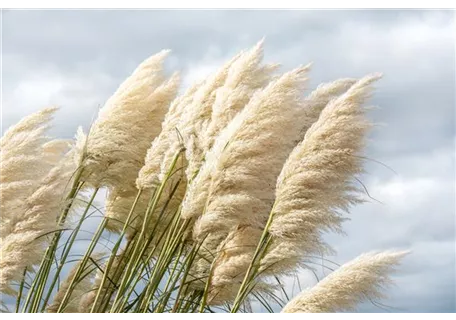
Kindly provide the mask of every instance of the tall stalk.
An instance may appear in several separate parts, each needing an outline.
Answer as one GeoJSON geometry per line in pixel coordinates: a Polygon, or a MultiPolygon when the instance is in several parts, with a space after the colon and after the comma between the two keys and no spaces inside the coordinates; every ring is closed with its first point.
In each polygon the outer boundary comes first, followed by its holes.
{"type": "Polygon", "coordinates": [[[25,283],[26,280],[27,268],[24,268],[24,270],[22,278],[19,289],[18,296],[16,300],[16,305],[15,312],[17,313],[19,312],[21,300],[25,283]]]}
{"type": "Polygon", "coordinates": [[[77,236],[82,224],[86,217],[98,192],[98,187],[93,192],[91,197],[88,202],[86,207],[78,222],[66,244],[64,251],[60,260],[49,288],[48,287],[48,292],[43,302],[43,305],[41,311],[42,312],[44,311],[50,298],[54,288],[60,276],[61,271],[66,262],[68,256],[70,252],[74,242],[77,236]]]}
{"type": "Polygon", "coordinates": [[[131,218],[132,218],[134,210],[140,197],[142,193],[142,190],[138,190],[138,192],[131,209],[127,218],[124,224],[121,234],[116,242],[109,259],[99,287],[97,293],[95,300],[93,304],[90,312],[94,312],[96,308],[97,303],[99,299],[105,283],[107,279],[109,272],[115,257],[127,230],[129,226],[131,218]]]}
{"type": "MultiPolygon", "coordinates": [[[[166,175],[158,188],[157,192],[153,192],[152,204],[147,208],[141,230],[138,236],[138,241],[136,242],[125,271],[112,307],[110,311],[118,310],[119,312],[126,303],[136,284],[130,287],[129,293],[123,297],[122,296],[126,287],[130,285],[135,276],[140,277],[143,272],[148,260],[140,267],[141,258],[143,257],[155,235],[154,232],[160,221],[161,216],[165,213],[165,210],[162,211],[149,237],[145,241],[141,241],[149,231],[147,229],[150,225],[150,220],[158,205],[164,189],[172,174],[175,166],[183,150],[181,148],[175,155],[166,175]],[[118,299],[123,298],[123,303],[118,299]]],[[[156,264],[154,267],[154,272],[156,272],[156,264]]],[[[170,196],[172,197],[175,188],[170,196]]]]}
{"type": "Polygon", "coordinates": [[[99,225],[83,257],[73,278],[72,278],[67,291],[66,291],[61,303],[57,311],[58,313],[63,311],[74,289],[77,284],[82,273],[84,269],[100,238],[102,234],[105,229],[107,223],[107,219],[105,216],[102,221],[99,225]]]}
{"type": "MultiPolygon", "coordinates": [[[[31,305],[28,312],[37,312],[41,301],[43,292],[49,275],[51,266],[54,259],[58,244],[60,240],[63,230],[58,229],[54,234],[50,243],[50,244],[46,250],[33,282],[29,289],[27,298],[22,311],[26,312],[27,308],[31,305]]],[[[64,201],[65,205],[57,221],[57,226],[60,227],[64,224],[75,199],[83,184],[80,180],[82,174],[83,168],[80,166],[77,170],[74,177],[71,188],[64,201]]]]}
{"type": "Polygon", "coordinates": [[[239,309],[242,303],[245,299],[249,292],[250,286],[252,282],[256,277],[260,261],[268,247],[270,242],[269,228],[273,220],[274,206],[270,213],[266,224],[264,228],[256,249],[242,282],[235,299],[230,313],[236,313],[239,309]]]}

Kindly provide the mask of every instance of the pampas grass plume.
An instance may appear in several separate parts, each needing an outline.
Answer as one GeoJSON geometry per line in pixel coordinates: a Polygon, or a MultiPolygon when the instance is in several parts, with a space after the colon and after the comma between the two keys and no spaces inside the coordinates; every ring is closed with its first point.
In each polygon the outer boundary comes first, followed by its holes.
{"type": "Polygon", "coordinates": [[[334,312],[353,311],[358,304],[365,300],[370,300],[383,298],[382,289],[391,282],[389,275],[408,252],[395,251],[387,251],[378,253],[372,252],[363,254],[351,261],[345,264],[322,280],[310,290],[304,291],[289,302],[282,310],[283,313],[299,313],[303,312],[312,313],[325,313],[334,312]]]}

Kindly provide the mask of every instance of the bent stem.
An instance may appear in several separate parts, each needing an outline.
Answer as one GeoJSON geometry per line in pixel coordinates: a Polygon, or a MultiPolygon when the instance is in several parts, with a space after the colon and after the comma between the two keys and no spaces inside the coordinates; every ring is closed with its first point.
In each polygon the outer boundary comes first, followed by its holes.
{"type": "MultiPolygon", "coordinates": [[[[29,291],[24,306],[23,311],[25,312],[30,304],[31,304],[29,312],[36,312],[38,311],[42,296],[50,271],[51,266],[54,259],[58,243],[62,234],[63,230],[57,230],[53,236],[49,246],[47,247],[44,255],[29,291]]],[[[77,170],[70,190],[65,199],[65,206],[58,218],[57,225],[59,227],[63,225],[77,195],[84,183],[80,181],[83,170],[81,165],[77,170]]]]}
{"type": "Polygon", "coordinates": [[[43,305],[41,311],[43,312],[46,307],[49,300],[51,296],[53,290],[59,278],[62,269],[66,261],[71,249],[74,242],[83,222],[84,222],[86,216],[100,188],[96,188],[88,202],[86,207],[83,213],[80,218],[78,223],[70,237],[68,241],[58,266],[51,284],[48,290],[48,292],[44,300],[43,305]]]}
{"type": "Polygon", "coordinates": [[[106,267],[99,287],[97,293],[95,300],[90,311],[92,314],[95,310],[96,306],[99,299],[105,283],[108,276],[108,274],[121,243],[125,235],[127,229],[130,223],[130,221],[133,215],[134,210],[140,197],[142,193],[142,190],[138,190],[138,192],[128,216],[124,224],[121,234],[114,247],[111,254],[106,267]]]}
{"type": "Polygon", "coordinates": [[[23,290],[25,283],[26,276],[27,272],[27,268],[24,268],[23,276],[21,281],[19,289],[18,296],[16,300],[16,307],[15,312],[17,313],[19,312],[20,304],[22,296],[23,290]]]}
{"type": "Polygon", "coordinates": [[[259,263],[263,256],[270,242],[270,238],[269,229],[273,219],[274,205],[268,218],[265,228],[264,228],[260,239],[254,254],[237,294],[230,312],[235,313],[240,309],[241,304],[245,299],[248,293],[251,282],[256,277],[256,273],[258,269],[257,263],[259,263]]]}
{"type": "MultiPolygon", "coordinates": [[[[165,212],[168,201],[159,216],[158,220],[150,233],[150,236],[146,237],[147,232],[147,228],[150,224],[153,214],[156,210],[165,188],[165,187],[171,176],[179,158],[184,149],[182,148],[175,154],[165,177],[161,183],[157,191],[152,193],[151,200],[152,203],[148,206],[138,239],[148,239],[145,241],[137,241],[130,257],[130,261],[127,266],[112,306],[111,313],[115,310],[119,311],[124,307],[128,300],[136,285],[137,281],[134,285],[130,286],[135,276],[139,280],[147,264],[156,248],[156,246],[141,267],[141,260],[151,243],[156,229],[162,216],[165,212]],[[125,290],[128,290],[128,295],[122,296],[125,290]],[[130,287],[129,291],[127,288],[130,287]]],[[[171,198],[178,186],[177,184],[170,196],[171,198]]],[[[154,273],[156,272],[157,264],[154,268],[154,273]]]]}
{"type": "Polygon", "coordinates": [[[81,261],[70,283],[67,291],[66,291],[61,303],[56,313],[62,312],[64,309],[77,283],[80,276],[86,265],[89,258],[97,244],[106,226],[107,222],[107,218],[105,216],[102,221],[99,225],[90,243],[88,248],[81,261]]]}

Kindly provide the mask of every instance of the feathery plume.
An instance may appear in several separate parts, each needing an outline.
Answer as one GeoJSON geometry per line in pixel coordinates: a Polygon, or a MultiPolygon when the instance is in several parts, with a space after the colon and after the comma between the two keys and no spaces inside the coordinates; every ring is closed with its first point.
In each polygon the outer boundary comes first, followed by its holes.
{"type": "MultiPolygon", "coordinates": [[[[274,65],[260,66],[263,56],[263,41],[260,41],[256,46],[249,51],[240,55],[238,59],[234,61],[230,69],[225,83],[222,87],[218,89],[215,101],[213,107],[212,118],[203,139],[204,143],[204,149],[206,153],[206,159],[211,158],[207,154],[212,148],[215,139],[234,117],[248,102],[256,90],[264,86],[271,79],[271,73],[278,67],[274,65]]],[[[200,192],[197,187],[209,187],[208,165],[206,163],[204,173],[199,173],[201,176],[198,183],[193,183],[188,190],[187,201],[190,199],[201,204],[206,200],[207,192],[200,192]]],[[[188,214],[185,209],[182,216],[186,219],[188,214]]],[[[222,150],[214,150],[211,157],[214,157],[214,153],[220,152],[222,150]]]]}
{"type": "MultiPolygon", "coordinates": [[[[318,118],[322,109],[326,106],[327,103],[347,90],[352,85],[357,81],[353,79],[340,79],[333,82],[320,85],[304,100],[302,112],[298,115],[301,123],[301,131],[298,136],[294,138],[296,144],[303,139],[304,135],[308,129],[318,118]]],[[[184,209],[182,214],[184,218],[188,218],[197,212],[202,213],[206,199],[211,177],[210,174],[212,170],[211,164],[214,163],[214,159],[221,150],[210,150],[206,158],[208,159],[204,165],[195,182],[190,185],[188,190],[188,194],[184,200],[184,209]],[[189,208],[196,206],[193,210],[189,208]]],[[[224,146],[225,142],[219,143],[219,147],[224,146]]],[[[210,125],[214,127],[214,120],[210,125]]],[[[217,114],[215,110],[213,114],[217,114]]],[[[208,131],[212,128],[210,127],[208,131]]]]}
{"type": "Polygon", "coordinates": [[[379,299],[383,297],[381,290],[391,282],[389,275],[399,263],[407,252],[399,252],[388,251],[377,253],[373,252],[364,254],[345,264],[322,280],[310,290],[304,291],[292,300],[283,308],[282,313],[324,313],[354,310],[357,304],[365,300],[379,299]]]}
{"type": "MultiPolygon", "coordinates": [[[[3,135],[0,144],[2,152],[6,152],[9,150],[3,150],[8,146],[12,145],[13,142],[17,143],[16,148],[21,148],[21,151],[28,152],[28,146],[33,145],[31,140],[27,139],[31,132],[38,131],[38,133],[45,131],[49,128],[49,124],[58,108],[56,107],[49,107],[32,114],[23,118],[16,124],[7,130],[3,135]]],[[[36,143],[36,139],[32,141],[36,143]]]]}
{"type": "MultiPolygon", "coordinates": [[[[108,200],[108,209],[104,215],[111,219],[111,226],[115,229],[127,219],[130,208],[125,209],[131,197],[131,205],[136,194],[135,181],[140,170],[144,165],[147,150],[153,140],[160,133],[163,120],[171,102],[177,93],[180,78],[175,74],[166,82],[163,73],[163,60],[169,51],[163,51],[143,62],[108,101],[101,111],[98,119],[89,133],[85,171],[90,174],[89,180],[93,185],[107,184],[110,189],[110,196],[108,200]],[[128,197],[125,193],[135,195],[128,197]],[[116,205],[115,201],[121,201],[116,205]]],[[[139,205],[137,211],[143,206],[139,205]]]]}
{"type": "MultiPolygon", "coordinates": [[[[203,247],[214,256],[220,243],[211,238],[211,243],[207,243],[207,235],[217,234],[217,239],[224,239],[233,227],[246,225],[261,228],[265,223],[274,199],[274,185],[283,163],[294,145],[293,140],[299,132],[300,127],[298,114],[302,111],[299,101],[308,67],[301,67],[285,74],[254,95],[248,104],[230,123],[218,137],[193,185],[188,190],[189,197],[185,200],[182,209],[183,219],[199,218],[195,224],[193,234],[195,241],[201,241],[205,238],[203,247]]],[[[201,265],[196,268],[200,270],[208,269],[208,259],[203,258],[198,261],[201,265]]],[[[198,274],[198,278],[205,275],[198,274]]]]}
{"type": "MultiPolygon", "coordinates": [[[[137,183],[138,188],[151,187],[164,179],[171,166],[172,160],[179,151],[185,146],[185,154],[180,155],[176,169],[182,170],[186,168],[186,175],[179,173],[174,175],[168,182],[168,187],[163,194],[160,206],[165,202],[169,195],[173,185],[179,181],[179,185],[170,205],[171,210],[183,200],[188,180],[196,173],[203,159],[204,146],[201,137],[205,131],[211,118],[212,107],[216,98],[216,91],[224,84],[230,68],[242,54],[238,54],[228,62],[218,71],[206,80],[191,87],[182,98],[173,105],[164,125],[163,139],[158,138],[149,150],[146,160],[146,164],[141,171],[137,183]],[[158,164],[161,170],[158,175],[152,173],[157,171],[158,164]]],[[[165,214],[165,218],[169,216],[165,214]]]]}
{"type": "MultiPolygon", "coordinates": [[[[154,139],[150,148],[148,149],[144,164],[139,173],[136,183],[138,189],[142,189],[151,188],[158,184],[161,179],[159,177],[161,170],[161,165],[165,156],[166,152],[177,153],[178,150],[170,150],[174,140],[177,136],[176,130],[183,112],[191,104],[195,93],[201,84],[197,83],[192,86],[182,95],[177,98],[172,102],[163,122],[160,134],[154,139]]],[[[163,171],[166,171],[166,167],[163,171]]]]}
{"type": "Polygon", "coordinates": [[[40,185],[46,175],[62,158],[71,146],[70,140],[52,140],[45,143],[37,150],[38,154],[35,156],[14,156],[2,163],[2,169],[6,169],[9,174],[14,173],[17,181],[5,181],[5,176],[1,174],[2,178],[0,186],[1,197],[2,201],[0,206],[2,214],[2,218],[0,224],[0,238],[3,238],[11,234],[15,224],[23,218],[23,214],[26,210],[26,204],[27,200],[40,185]]]}
{"type": "Polygon", "coordinates": [[[22,216],[24,209],[24,203],[39,186],[41,181],[61,157],[64,148],[68,147],[67,145],[62,148],[62,143],[56,141],[50,142],[46,134],[50,126],[50,122],[57,108],[47,108],[28,116],[7,130],[0,140],[0,194],[1,198],[0,209],[2,217],[0,225],[0,238],[3,238],[10,234],[13,225],[15,220],[22,216]]]}
{"type": "MultiPolygon", "coordinates": [[[[228,231],[231,227],[244,224],[261,226],[265,222],[274,198],[274,184],[282,166],[289,153],[294,146],[292,140],[296,135],[300,127],[296,117],[302,110],[299,105],[299,101],[308,67],[300,67],[283,75],[254,96],[249,103],[243,110],[229,125],[220,136],[213,148],[218,154],[210,154],[207,163],[208,171],[212,173],[205,211],[195,226],[195,237],[201,239],[209,232],[220,231],[228,231]]],[[[184,212],[183,216],[197,216],[202,214],[200,203],[196,212],[184,212]]]]}
{"type": "MultiPolygon", "coordinates": [[[[212,96],[209,102],[213,105],[207,104],[207,110],[212,107],[211,114],[207,113],[199,119],[203,124],[198,136],[195,135],[187,140],[193,142],[185,145],[193,149],[187,152],[187,156],[191,153],[196,160],[191,161],[187,170],[187,175],[190,179],[197,173],[207,151],[211,149],[214,139],[219,133],[245,105],[253,94],[255,90],[265,85],[270,79],[270,75],[277,67],[277,65],[260,66],[263,56],[263,41],[260,41],[254,48],[245,53],[241,53],[234,57],[219,73],[226,78],[223,84],[212,92],[207,91],[212,96]],[[195,158],[200,154],[200,159],[195,158]]],[[[161,179],[163,179],[163,173],[167,171],[170,161],[163,161],[161,179]]],[[[195,118],[195,114],[190,116],[183,114],[190,120],[195,118]]],[[[183,158],[181,166],[183,167],[187,164],[183,158]]],[[[183,126],[189,125],[190,121],[184,122],[183,126]]],[[[173,156],[178,151],[173,148],[173,156]]]]}
{"type": "Polygon", "coordinates": [[[216,259],[213,271],[208,299],[209,303],[213,305],[218,305],[228,301],[232,301],[236,296],[249,265],[251,261],[262,232],[262,229],[245,226],[238,226],[231,231],[223,242],[220,243],[216,251],[219,253],[216,259]]]}
{"type": "Polygon", "coordinates": [[[327,83],[322,83],[305,98],[304,103],[305,112],[302,117],[302,129],[300,134],[296,143],[300,142],[311,125],[317,121],[321,112],[331,100],[336,98],[347,91],[352,85],[356,83],[357,79],[343,78],[327,83]]]}
{"type": "MultiPolygon", "coordinates": [[[[226,242],[216,250],[224,253],[218,257],[217,265],[214,269],[212,278],[211,295],[214,303],[233,299],[236,295],[252,259],[257,245],[260,239],[264,225],[261,227],[249,224],[245,224],[241,227],[234,228],[229,234],[226,242]]],[[[296,116],[300,119],[301,130],[300,133],[291,139],[296,143],[301,140],[311,125],[317,121],[322,110],[327,104],[330,101],[344,92],[357,81],[350,79],[341,79],[330,83],[322,84],[315,90],[304,100],[302,112],[296,116]]],[[[280,261],[281,265],[283,269],[294,270],[302,258],[298,249],[295,243],[286,242],[279,244],[277,250],[273,250],[267,259],[280,261]],[[280,257],[274,257],[275,253],[281,255],[280,257]],[[282,259],[285,255],[289,259],[282,259]]],[[[315,243],[313,248],[319,248],[322,252],[324,247],[315,243]]],[[[307,243],[301,243],[301,248],[310,245],[307,243]]],[[[272,263],[269,267],[273,267],[272,263]]]]}
{"type": "MultiPolygon", "coordinates": [[[[176,209],[183,199],[186,190],[187,180],[185,173],[185,169],[187,162],[183,153],[181,153],[171,175],[167,176],[167,173],[170,168],[164,165],[171,165],[171,158],[167,159],[167,153],[175,155],[182,150],[182,147],[175,143],[178,136],[177,127],[183,113],[187,107],[191,105],[195,93],[202,83],[196,83],[188,89],[184,94],[173,101],[162,125],[162,130],[157,138],[153,142],[146,155],[145,164],[140,171],[136,183],[137,188],[143,191],[141,198],[138,201],[137,209],[135,211],[144,213],[151,196],[154,188],[167,178],[167,181],[157,205],[154,211],[150,213],[150,226],[158,224],[162,226],[166,226],[172,217],[171,212],[176,209]],[[166,212],[158,221],[158,216],[166,204],[166,212]],[[177,183],[178,187],[174,189],[177,183]]],[[[141,215],[138,215],[139,219],[135,220],[135,229],[138,229],[143,222],[141,215]]],[[[129,199],[123,197],[125,205],[127,203],[133,204],[134,196],[130,194],[129,199]]],[[[159,226],[157,230],[162,230],[159,226]]],[[[115,201],[113,204],[116,207],[115,201]]]]}
{"type": "Polygon", "coordinates": [[[265,86],[271,79],[271,74],[278,68],[277,64],[261,66],[263,58],[263,45],[264,41],[262,40],[250,50],[243,54],[234,62],[230,68],[224,85],[217,90],[216,95],[212,110],[211,120],[205,133],[203,131],[203,138],[204,152],[208,151],[212,148],[214,140],[233,118],[248,102],[256,90],[265,86]]]}
{"type": "Polygon", "coordinates": [[[43,144],[43,152],[46,157],[46,161],[47,160],[54,165],[58,163],[65,154],[70,148],[72,144],[72,141],[67,139],[55,139],[43,144]]]}
{"type": "Polygon", "coordinates": [[[188,165],[186,171],[188,181],[192,180],[193,175],[197,172],[203,160],[204,145],[201,139],[211,119],[212,107],[215,101],[217,91],[225,82],[230,68],[240,55],[238,54],[224,65],[215,73],[200,85],[194,94],[191,104],[183,111],[180,121],[177,127],[179,133],[182,137],[182,142],[177,135],[174,135],[173,143],[163,159],[161,169],[162,175],[167,172],[171,164],[173,158],[178,150],[184,145],[185,149],[185,155],[188,165]]]}
{"type": "Polygon", "coordinates": [[[58,229],[57,219],[65,203],[64,199],[71,185],[71,181],[76,170],[76,165],[73,160],[75,151],[73,148],[63,157],[56,167],[53,168],[44,179],[40,181],[40,185],[34,193],[25,201],[24,210],[12,226],[8,235],[2,239],[0,261],[0,291],[6,293],[11,291],[10,283],[21,278],[24,269],[39,262],[40,258],[39,252],[43,252],[46,241],[45,235],[49,234],[58,229]]]}
{"type": "Polygon", "coordinates": [[[273,212],[274,218],[269,230],[274,240],[262,263],[265,271],[277,274],[290,271],[291,261],[298,261],[306,254],[320,251],[325,248],[330,249],[321,238],[321,233],[329,230],[340,231],[342,220],[341,211],[346,211],[353,204],[361,201],[358,195],[358,188],[352,184],[353,177],[362,172],[362,160],[359,156],[364,144],[365,133],[370,126],[364,116],[364,109],[362,105],[368,97],[371,90],[371,83],[378,79],[378,74],[361,79],[340,97],[331,101],[322,112],[319,118],[306,133],[303,141],[295,147],[285,163],[277,181],[276,196],[273,212]]]}
{"type": "Polygon", "coordinates": [[[84,132],[82,127],[80,125],[77,129],[75,136],[73,149],[74,151],[74,162],[78,164],[78,166],[83,166],[85,157],[86,157],[87,153],[87,136],[84,132]]]}
{"type": "Polygon", "coordinates": [[[179,83],[179,79],[176,73],[167,82],[163,73],[163,60],[169,52],[165,50],[145,60],[119,88],[100,111],[97,119],[91,129],[87,141],[87,154],[84,167],[85,177],[88,182],[95,186],[120,186],[128,188],[134,188],[134,184],[140,169],[144,164],[145,155],[152,141],[161,131],[161,125],[170,103],[176,95],[179,83]]]}

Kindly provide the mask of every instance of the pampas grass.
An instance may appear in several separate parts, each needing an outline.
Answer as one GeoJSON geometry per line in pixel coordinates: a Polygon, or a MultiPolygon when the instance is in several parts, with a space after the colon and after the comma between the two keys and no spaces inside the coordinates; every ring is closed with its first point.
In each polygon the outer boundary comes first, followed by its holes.
{"type": "MultiPolygon", "coordinates": [[[[322,238],[328,232],[342,232],[349,208],[363,201],[356,179],[363,171],[363,149],[370,124],[367,120],[365,104],[379,75],[373,75],[358,79],[342,79],[322,84],[312,91],[307,89],[308,65],[279,73],[279,64],[263,63],[263,39],[253,47],[236,55],[211,75],[178,94],[180,77],[175,73],[169,76],[162,66],[169,50],[164,50],[142,62],[106,102],[86,134],[79,128],[73,141],[54,139],[46,135],[56,108],[48,108],[25,118],[6,132],[0,140],[2,165],[0,175],[1,205],[0,292],[15,298],[15,312],[249,312],[253,303],[261,303],[269,312],[286,304],[277,294],[287,276],[309,268],[314,256],[324,256],[335,251],[322,238]],[[102,205],[97,205],[96,197],[106,196],[102,205]],[[69,273],[66,266],[76,261],[69,273]]],[[[365,299],[380,299],[389,274],[404,254],[399,252],[368,253],[347,264],[289,302],[282,312],[330,312],[352,310],[365,299]]]]}
{"type": "Polygon", "coordinates": [[[16,213],[15,223],[11,225],[9,234],[2,238],[0,266],[2,271],[0,278],[0,291],[9,291],[9,283],[14,280],[20,280],[24,268],[32,266],[40,261],[40,255],[44,253],[46,236],[61,227],[57,223],[58,217],[57,213],[65,207],[65,195],[71,182],[72,177],[76,169],[75,163],[72,161],[74,149],[64,156],[55,167],[51,169],[44,179],[40,181],[41,185],[24,201],[23,211],[16,213]]]}
{"type": "Polygon", "coordinates": [[[50,138],[45,135],[49,128],[51,119],[57,108],[46,108],[23,119],[17,124],[6,131],[0,141],[1,158],[0,177],[1,202],[0,207],[2,214],[2,218],[0,226],[0,236],[2,239],[10,234],[17,220],[21,217],[26,199],[31,196],[51,169],[60,159],[63,151],[68,147],[67,143],[59,141],[50,141],[50,138]]]}
{"type": "Polygon", "coordinates": [[[332,231],[341,232],[341,222],[346,218],[340,214],[351,206],[361,201],[358,188],[353,184],[353,177],[362,172],[362,160],[360,156],[364,142],[364,137],[369,124],[364,117],[363,103],[368,96],[371,89],[370,84],[380,77],[375,75],[366,77],[358,81],[344,94],[330,102],[322,112],[319,118],[306,133],[304,139],[290,154],[277,181],[275,204],[272,213],[274,217],[269,230],[273,242],[263,260],[263,268],[273,273],[288,272],[295,268],[294,263],[304,256],[331,250],[321,237],[323,232],[332,231]]]}
{"type": "Polygon", "coordinates": [[[401,259],[408,252],[389,252],[388,251],[378,253],[374,252],[366,253],[345,264],[322,280],[310,290],[304,291],[288,303],[282,310],[283,313],[298,313],[302,312],[313,313],[325,313],[332,312],[353,311],[360,302],[368,300],[378,299],[383,297],[382,290],[387,285],[392,284],[389,275],[399,263],[401,259]]]}
{"type": "Polygon", "coordinates": [[[161,132],[161,125],[171,101],[176,95],[179,83],[177,75],[173,75],[170,79],[166,80],[163,70],[163,60],[169,52],[165,50],[145,60],[117,90],[100,111],[97,119],[90,130],[87,141],[87,156],[84,168],[87,182],[97,187],[102,186],[123,186],[129,189],[133,186],[139,171],[144,164],[144,159],[151,142],[161,132]]]}
{"type": "MultiPolygon", "coordinates": [[[[299,96],[303,90],[307,67],[302,67],[285,74],[273,82],[263,90],[255,95],[237,119],[233,121],[224,133],[219,136],[227,140],[216,141],[220,145],[226,145],[213,165],[212,176],[208,191],[208,198],[204,212],[195,224],[194,235],[195,239],[204,239],[208,233],[222,234],[226,237],[231,229],[240,225],[261,228],[266,222],[274,197],[274,183],[287,156],[293,147],[293,142],[300,130],[299,115],[302,110],[299,104],[299,96]],[[274,153],[269,152],[274,149],[274,153]]],[[[225,286],[225,284],[213,282],[213,286],[225,286]]],[[[224,263],[220,262],[220,268],[225,268],[224,263]]],[[[242,268],[236,271],[242,276],[242,268]]],[[[247,248],[252,243],[245,243],[247,248]]],[[[222,147],[217,145],[214,149],[222,147]]]]}

